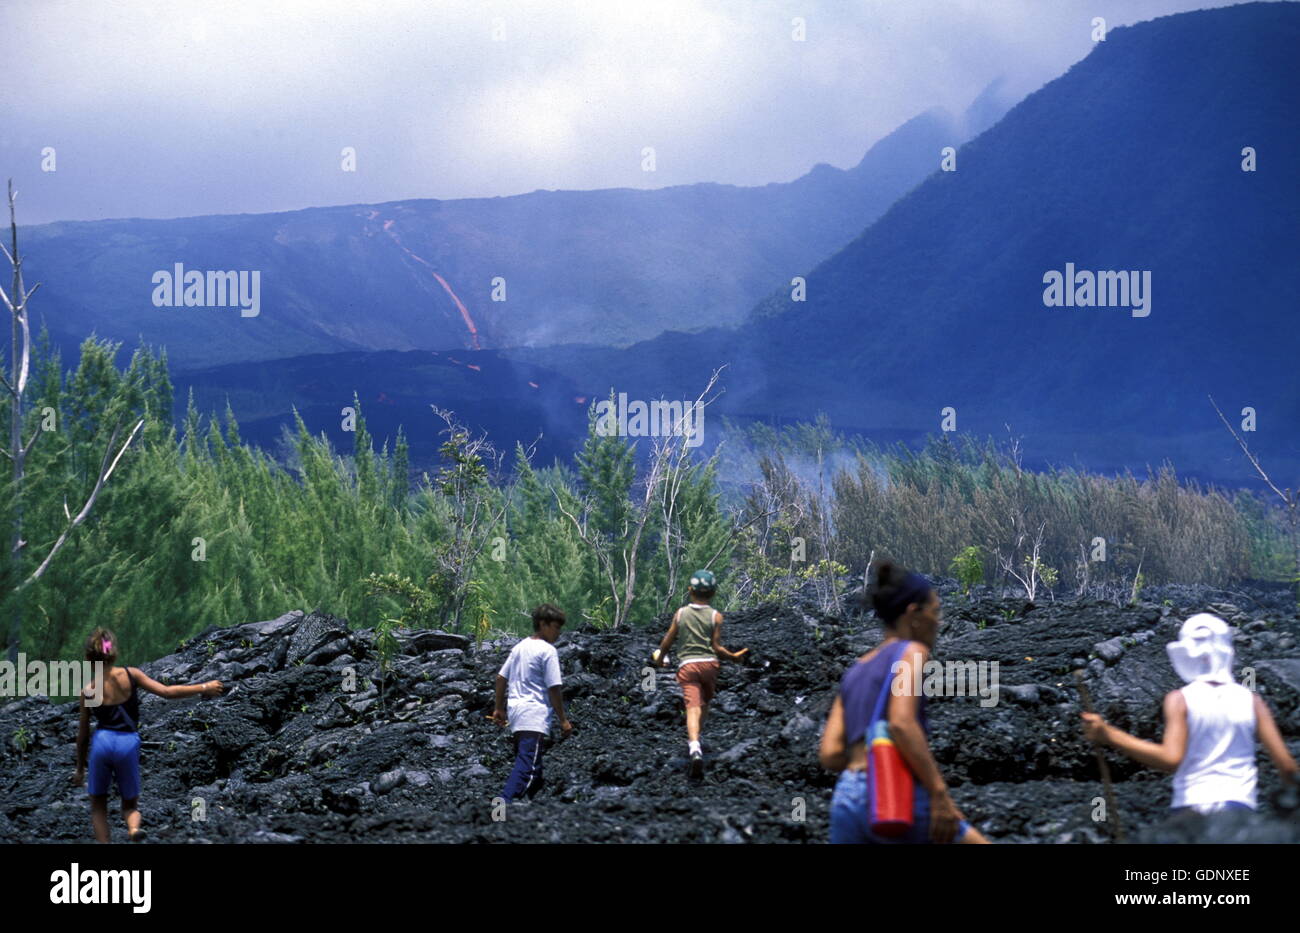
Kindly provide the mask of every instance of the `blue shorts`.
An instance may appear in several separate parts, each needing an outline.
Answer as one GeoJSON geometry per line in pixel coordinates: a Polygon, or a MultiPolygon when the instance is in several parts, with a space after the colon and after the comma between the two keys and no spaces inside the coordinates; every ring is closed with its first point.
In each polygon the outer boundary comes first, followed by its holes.
{"type": "Polygon", "coordinates": [[[138,732],[122,732],[106,729],[98,729],[93,733],[89,758],[88,793],[96,796],[109,794],[114,778],[123,801],[137,799],[140,791],[139,753],[141,742],[138,732]]]}
{"type": "MultiPolygon", "coordinates": [[[[930,844],[930,805],[928,792],[919,787],[914,790],[914,808],[912,828],[905,836],[891,838],[879,836],[870,831],[868,816],[868,777],[865,771],[846,770],[841,773],[833,794],[830,817],[831,829],[830,840],[832,844],[930,844]]],[[[960,839],[971,827],[967,821],[961,820],[954,836],[954,841],[960,839]]]]}

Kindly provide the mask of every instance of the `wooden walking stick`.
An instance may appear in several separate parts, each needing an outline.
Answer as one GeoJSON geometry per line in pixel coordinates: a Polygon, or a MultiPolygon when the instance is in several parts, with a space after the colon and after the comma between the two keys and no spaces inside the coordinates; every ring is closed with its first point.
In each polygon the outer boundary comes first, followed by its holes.
{"type": "MultiPolygon", "coordinates": [[[[1114,794],[1107,761],[1102,746],[1094,746],[1104,790],[1109,815],[1113,818],[1114,838],[1117,843],[1125,843],[1125,834],[1114,794]]],[[[1085,682],[1083,670],[1075,670],[1073,673],[1080,693],[1084,712],[1095,713],[1090,693],[1085,682]]]]}

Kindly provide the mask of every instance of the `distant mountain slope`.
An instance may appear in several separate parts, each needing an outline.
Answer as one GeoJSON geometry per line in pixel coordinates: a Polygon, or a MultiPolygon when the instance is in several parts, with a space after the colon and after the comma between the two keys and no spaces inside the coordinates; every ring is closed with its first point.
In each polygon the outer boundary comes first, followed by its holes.
{"type": "Polygon", "coordinates": [[[241,437],[279,455],[284,430],[293,428],[292,411],[298,411],[311,434],[325,433],[342,453],[351,454],[354,435],[342,431],[342,408],[351,406],[355,392],[377,449],[386,443],[392,450],[400,426],[409,442],[412,465],[419,471],[437,464],[444,425],[431,411],[431,403],[453,411],[458,420],[477,431],[486,431],[510,460],[515,439],[534,449],[536,464],[549,465],[557,456],[565,460],[586,435],[589,397],[567,379],[538,366],[507,360],[496,350],[478,351],[383,351],[308,355],[283,361],[238,363],[175,375],[176,419],[180,424],[191,390],[200,415],[223,414],[228,403],[238,419],[241,437]]]}
{"type": "MultiPolygon", "coordinates": [[[[577,342],[624,346],[665,331],[739,322],[763,294],[838,249],[929,172],[943,146],[961,143],[964,123],[936,110],[920,115],[874,145],[858,165],[846,171],[820,164],[794,182],[749,188],[704,183],[654,190],[539,191],[514,197],[444,201],[422,200],[255,215],[57,223],[22,230],[29,280],[45,282],[33,312],[66,345],[92,332],[133,343],[140,337],[167,347],[173,364],[184,369],[348,350],[483,348],[577,342]],[[260,272],[260,308],[254,317],[231,307],[154,307],[152,275],[181,263],[184,270],[260,272]],[[495,278],[504,278],[505,302],[492,300],[495,278]]],[[[977,101],[980,113],[1005,105],[993,87],[977,101]]]]}
{"type": "Polygon", "coordinates": [[[1300,4],[1246,5],[1177,15],[1115,30],[1085,59],[1013,109],[1002,121],[961,149],[955,173],[935,172],[853,242],[807,274],[808,301],[798,304],[784,289],[761,302],[748,326],[691,335],[669,333],[620,353],[572,348],[517,353],[600,387],[612,384],[637,394],[677,396],[700,387],[711,363],[729,363],[727,390],[716,410],[756,418],[799,418],[824,410],[843,428],[938,432],[942,408],[955,408],[958,429],[1005,436],[1007,423],[1040,455],[1070,462],[1076,454],[1100,468],[1154,464],[1164,458],[1214,476],[1249,474],[1205,397],[1212,393],[1235,424],[1246,406],[1258,412],[1252,446],[1300,472],[1300,331],[1294,320],[1300,301],[1300,191],[1293,169],[1300,161],[1299,87],[1293,66],[1300,43],[1300,4]],[[1136,318],[1127,307],[1045,307],[1044,275],[1069,263],[1078,270],[1150,272],[1150,315],[1136,318]],[[1256,150],[1258,171],[1241,171],[1245,147],[1256,150]]]}

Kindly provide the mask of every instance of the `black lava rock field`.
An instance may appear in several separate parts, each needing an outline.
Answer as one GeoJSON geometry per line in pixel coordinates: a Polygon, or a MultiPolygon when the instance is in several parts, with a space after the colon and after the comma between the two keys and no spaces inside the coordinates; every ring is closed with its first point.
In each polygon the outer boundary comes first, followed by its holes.
{"type": "MultiPolygon", "coordinates": [[[[558,643],[573,734],[547,751],[544,789],[532,802],[496,804],[513,759],[508,735],[490,722],[494,676],[514,640],[484,643],[435,631],[404,632],[381,691],[373,633],[319,612],[207,630],[168,656],[138,666],[168,684],[220,679],[227,690],[221,698],[168,701],[142,694],[141,810],[150,842],[588,842],[821,843],[828,839],[828,810],[835,777],[817,765],[818,736],[845,667],[880,640],[879,623],[870,615],[827,616],[806,592],[781,604],[727,615],[725,643],[751,649],[743,664],[725,663],[703,738],[707,767],[701,782],[686,778],[684,714],[672,670],[646,668],[663,629],[626,631],[569,630],[558,643]]],[[[1089,600],[1038,603],[981,594],[968,599],[947,584],[936,661],[997,663],[997,693],[930,698],[931,745],[959,806],[995,843],[1109,843],[1115,824],[1095,819],[1102,791],[1095,754],[1080,732],[1080,702],[1070,671],[1083,666],[1096,706],[1110,721],[1147,739],[1159,738],[1161,699],[1179,683],[1164,654],[1184,618],[1197,611],[1216,612],[1234,626],[1239,680],[1252,675],[1294,754],[1300,757],[1300,620],[1294,596],[1282,587],[1258,584],[1227,591],[1196,587],[1149,587],[1134,607],[1089,600]]],[[[85,788],[71,785],[78,707],[31,696],[0,706],[0,840],[8,842],[87,842],[93,839],[85,788]]],[[[1120,817],[1130,842],[1300,842],[1299,818],[1273,802],[1278,773],[1260,750],[1260,812],[1228,821],[1168,820],[1171,779],[1108,751],[1120,817]]],[[[126,838],[114,801],[109,802],[115,842],[126,838]]]]}

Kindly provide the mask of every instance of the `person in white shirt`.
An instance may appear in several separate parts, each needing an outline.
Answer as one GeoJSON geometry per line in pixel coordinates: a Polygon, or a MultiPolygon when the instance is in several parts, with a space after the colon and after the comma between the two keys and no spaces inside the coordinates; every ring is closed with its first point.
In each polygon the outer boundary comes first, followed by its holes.
{"type": "Polygon", "coordinates": [[[1187,619],[1180,630],[1180,640],[1166,645],[1171,664],[1187,686],[1170,692],[1164,699],[1165,730],[1161,743],[1143,741],[1107,723],[1096,713],[1083,713],[1085,735],[1096,744],[1109,744],[1138,762],[1174,774],[1172,810],[1206,813],[1223,809],[1256,809],[1255,741],[1258,737],[1286,783],[1295,784],[1298,767],[1283,741],[1267,704],[1250,690],[1234,681],[1231,630],[1221,618],[1202,612],[1187,619]]]}
{"type": "Polygon", "coordinates": [[[574,727],[565,715],[558,655],[554,645],[566,620],[564,612],[550,604],[541,604],[532,613],[534,634],[516,644],[495,679],[495,708],[489,719],[501,726],[510,725],[515,745],[515,763],[501,796],[508,803],[518,796],[533,797],[543,786],[543,739],[549,730],[551,710],[556,712],[563,735],[567,737],[574,727]],[[507,690],[509,699],[507,718],[507,690]]]}

